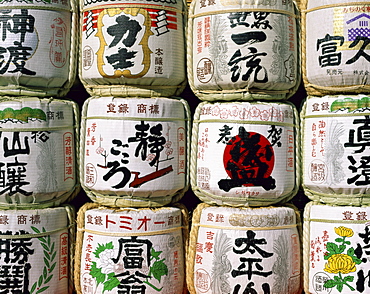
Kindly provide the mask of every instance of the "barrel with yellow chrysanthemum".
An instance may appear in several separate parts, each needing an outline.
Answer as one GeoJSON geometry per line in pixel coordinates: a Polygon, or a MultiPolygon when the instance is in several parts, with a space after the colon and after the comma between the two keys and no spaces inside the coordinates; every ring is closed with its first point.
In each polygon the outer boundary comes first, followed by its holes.
{"type": "Polygon", "coordinates": [[[317,202],[311,202],[307,204],[304,213],[303,251],[304,273],[304,287],[305,293],[329,293],[333,294],[346,293],[369,293],[370,287],[366,280],[366,276],[370,269],[367,256],[370,230],[369,225],[370,206],[357,207],[351,206],[339,206],[327,205],[317,202]]]}

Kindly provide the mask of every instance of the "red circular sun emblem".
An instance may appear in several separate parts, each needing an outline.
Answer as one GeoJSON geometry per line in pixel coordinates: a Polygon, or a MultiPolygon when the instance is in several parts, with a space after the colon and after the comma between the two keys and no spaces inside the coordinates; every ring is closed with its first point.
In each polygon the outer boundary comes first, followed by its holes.
{"type": "Polygon", "coordinates": [[[220,188],[227,191],[234,187],[249,186],[262,186],[265,190],[275,189],[275,180],[270,176],[274,167],[275,158],[273,148],[267,138],[258,133],[245,131],[244,127],[239,127],[239,134],[230,139],[225,147],[223,159],[225,169],[230,179],[221,180],[219,183],[220,188]]]}

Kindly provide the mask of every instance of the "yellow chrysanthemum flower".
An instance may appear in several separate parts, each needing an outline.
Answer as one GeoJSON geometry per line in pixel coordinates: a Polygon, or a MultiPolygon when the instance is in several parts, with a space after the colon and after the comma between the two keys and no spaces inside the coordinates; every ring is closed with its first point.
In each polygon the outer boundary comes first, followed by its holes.
{"type": "Polygon", "coordinates": [[[334,228],[336,234],[343,237],[351,237],[355,234],[354,233],[352,229],[341,226],[337,228],[334,228]]]}
{"type": "Polygon", "coordinates": [[[353,261],[351,257],[345,254],[332,254],[334,255],[330,256],[326,264],[325,263],[325,267],[324,271],[331,273],[337,274],[338,273],[347,274],[351,272],[355,272],[356,270],[356,265],[354,261],[353,261]]]}

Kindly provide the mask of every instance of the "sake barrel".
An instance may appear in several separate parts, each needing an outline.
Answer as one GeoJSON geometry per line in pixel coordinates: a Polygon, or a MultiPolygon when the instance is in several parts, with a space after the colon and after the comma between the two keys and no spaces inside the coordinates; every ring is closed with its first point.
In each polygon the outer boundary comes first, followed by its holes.
{"type": "Polygon", "coordinates": [[[188,52],[187,56],[189,85],[198,98],[209,101],[218,100],[285,100],[296,92],[300,82],[299,26],[297,20],[299,13],[295,3],[290,0],[286,1],[250,0],[243,1],[237,0],[216,0],[211,2],[197,1],[192,1],[189,10],[189,17],[187,34],[188,52]]]}
{"type": "Polygon", "coordinates": [[[370,83],[368,79],[369,69],[369,51],[367,47],[369,34],[368,21],[368,13],[370,6],[369,1],[324,0],[302,0],[302,40],[302,64],[304,85],[308,94],[316,96],[333,95],[345,93],[351,94],[363,93],[367,94],[370,89],[370,83]]]}
{"type": "Polygon", "coordinates": [[[185,250],[187,227],[187,212],[184,206],[151,209],[147,208],[134,209],[130,208],[121,208],[117,209],[100,206],[96,203],[87,203],[79,209],[77,223],[78,227],[76,249],[74,279],[77,293],[102,293],[106,290],[110,293],[141,293],[152,294],[156,293],[171,294],[185,294],[185,250]]]}
{"type": "Polygon", "coordinates": [[[299,223],[299,215],[297,210],[294,206],[255,208],[237,208],[217,206],[211,206],[202,202],[194,211],[187,255],[187,262],[186,275],[188,287],[190,294],[200,293],[217,294],[235,293],[233,294],[252,293],[301,294],[301,235],[297,227],[299,223]]]}
{"type": "Polygon", "coordinates": [[[69,1],[63,0],[50,1],[46,0],[34,1],[24,1],[8,0],[0,2],[0,7],[2,26],[2,37],[0,43],[0,95],[14,95],[19,96],[24,95],[41,97],[64,96],[72,86],[76,75],[78,15],[77,10],[77,2],[73,0],[69,1]]]}
{"type": "Polygon", "coordinates": [[[140,98],[102,97],[94,96],[85,101],[82,112],[81,133],[80,169],[83,189],[92,200],[103,205],[123,207],[155,207],[162,206],[180,199],[188,188],[189,184],[188,175],[188,166],[190,118],[190,111],[186,101],[179,98],[140,98]]]}
{"type": "Polygon", "coordinates": [[[1,246],[0,267],[2,274],[0,280],[2,293],[39,293],[72,294],[73,287],[72,278],[72,246],[74,238],[74,211],[71,206],[65,205],[55,208],[50,208],[23,210],[0,210],[0,216],[1,236],[0,236],[2,247],[1,246]]]}
{"type": "Polygon", "coordinates": [[[370,206],[342,206],[330,205],[317,202],[309,202],[305,208],[304,215],[303,248],[304,280],[304,289],[306,294],[323,294],[329,293],[333,294],[346,293],[369,293],[370,289],[367,278],[370,267],[368,255],[369,239],[369,224],[370,206]]]}
{"type": "Polygon", "coordinates": [[[297,110],[291,103],[276,102],[203,102],[198,105],[194,115],[192,139],[191,170],[190,174],[192,190],[201,201],[211,204],[239,206],[265,206],[281,202],[286,202],[296,194],[299,184],[298,164],[296,158],[298,145],[297,110]]]}
{"type": "Polygon", "coordinates": [[[75,102],[67,100],[55,100],[51,98],[21,97],[15,98],[3,96],[0,100],[0,146],[2,146],[0,154],[0,169],[1,173],[0,190],[0,208],[7,209],[7,208],[26,209],[56,206],[73,198],[79,189],[79,182],[77,178],[76,146],[78,142],[77,130],[79,125],[79,119],[78,106],[75,102]]]}
{"type": "Polygon", "coordinates": [[[364,205],[370,203],[370,183],[367,171],[368,154],[370,145],[368,134],[370,97],[360,94],[358,95],[334,95],[321,97],[309,96],[306,100],[301,110],[302,136],[302,182],[305,193],[312,200],[317,200],[324,203],[342,205],[364,205]]]}
{"type": "Polygon", "coordinates": [[[186,0],[161,0],[157,1],[133,0],[80,0],[80,5],[82,12],[80,24],[81,30],[80,79],[90,95],[105,96],[120,96],[167,97],[179,95],[183,90],[186,84],[185,53],[185,27],[187,20],[186,16],[187,8],[186,0]]]}

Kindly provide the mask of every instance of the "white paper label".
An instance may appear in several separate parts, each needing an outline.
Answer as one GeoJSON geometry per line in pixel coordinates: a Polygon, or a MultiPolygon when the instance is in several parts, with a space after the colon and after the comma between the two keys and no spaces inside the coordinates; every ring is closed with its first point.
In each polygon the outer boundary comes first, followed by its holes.
{"type": "Polygon", "coordinates": [[[87,210],[85,217],[85,227],[88,231],[84,233],[81,261],[81,286],[83,294],[101,292],[106,290],[110,293],[143,293],[147,294],[162,293],[169,294],[182,293],[184,285],[184,243],[182,238],[181,221],[181,211],[172,209],[153,212],[148,210],[114,213],[110,210],[87,210]],[[100,235],[97,231],[108,232],[108,236],[104,234],[100,235]],[[109,234],[114,232],[115,236],[109,234]]]}

